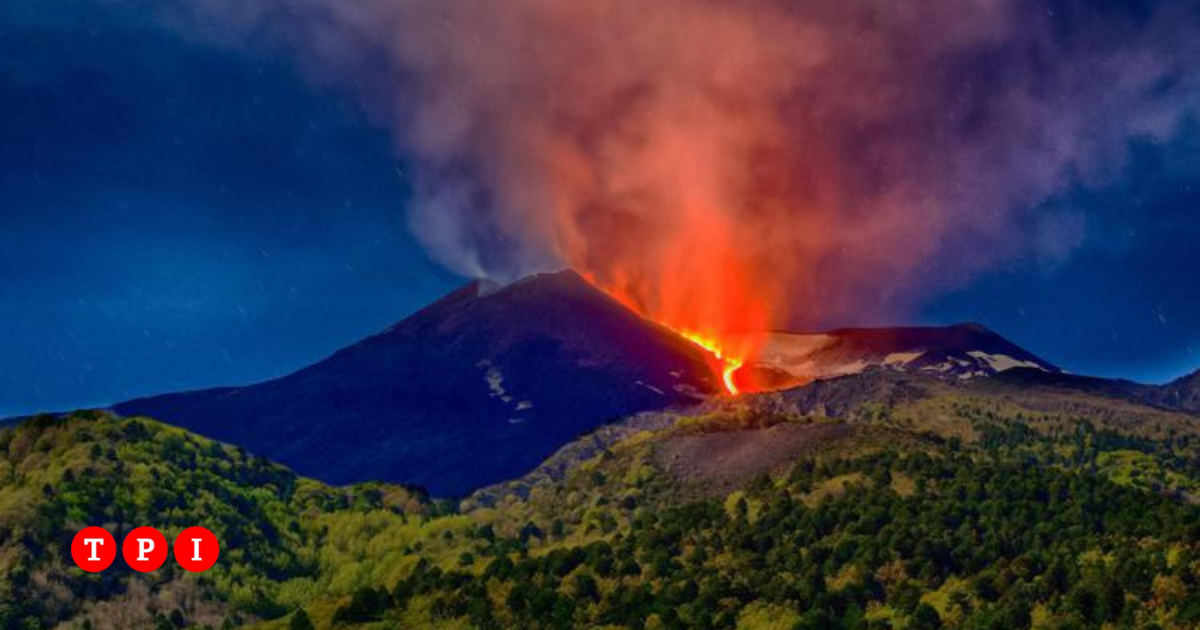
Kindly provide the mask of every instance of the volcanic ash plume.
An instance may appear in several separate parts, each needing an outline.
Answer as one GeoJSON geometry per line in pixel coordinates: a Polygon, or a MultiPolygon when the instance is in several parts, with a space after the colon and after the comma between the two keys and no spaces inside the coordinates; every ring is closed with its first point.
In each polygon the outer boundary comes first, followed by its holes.
{"type": "Polygon", "coordinates": [[[460,273],[506,279],[544,268],[570,266],[647,315],[693,336],[719,340],[736,331],[887,316],[928,291],[943,289],[1012,256],[1067,257],[1086,226],[1086,214],[1046,202],[1075,187],[1101,185],[1119,173],[1130,140],[1166,141],[1198,106],[1198,13],[1184,1],[1133,9],[1013,0],[818,0],[795,2],[780,0],[195,0],[167,18],[188,33],[256,47],[282,46],[299,54],[315,80],[355,90],[367,107],[393,128],[404,162],[415,167],[416,197],[409,210],[411,228],[437,259],[460,273]]]}

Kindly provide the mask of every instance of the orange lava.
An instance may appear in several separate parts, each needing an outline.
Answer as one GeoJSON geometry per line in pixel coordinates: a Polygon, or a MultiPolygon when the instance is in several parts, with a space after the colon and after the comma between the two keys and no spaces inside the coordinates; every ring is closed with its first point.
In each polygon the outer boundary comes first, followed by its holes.
{"type": "MultiPolygon", "coordinates": [[[[748,391],[754,391],[754,388],[746,383],[735,382],[735,374],[745,363],[746,359],[755,349],[757,336],[745,334],[742,330],[723,334],[717,332],[710,326],[707,333],[698,332],[687,325],[697,323],[692,321],[682,325],[678,324],[680,319],[666,316],[662,313],[652,313],[638,300],[623,292],[609,288],[597,282],[593,274],[584,272],[584,277],[628,308],[670,330],[696,345],[713,357],[714,375],[718,377],[729,395],[736,395],[748,391]]],[[[750,327],[762,319],[755,316],[748,316],[746,320],[750,327]]],[[[736,308],[732,308],[727,312],[736,313],[736,308]]]]}
{"type": "Polygon", "coordinates": [[[680,335],[712,354],[721,365],[721,375],[724,386],[730,395],[736,395],[740,393],[739,387],[734,383],[733,374],[744,365],[744,358],[737,358],[729,356],[722,348],[717,340],[703,337],[703,336],[683,331],[680,335]]]}
{"type": "Polygon", "coordinates": [[[612,199],[614,206],[601,213],[591,214],[582,231],[589,239],[560,239],[559,258],[605,292],[640,315],[680,334],[713,355],[714,378],[732,395],[754,389],[754,385],[734,375],[755,353],[763,331],[769,330],[777,313],[771,308],[787,301],[779,293],[784,268],[777,262],[777,251],[772,242],[779,232],[777,227],[765,228],[771,209],[754,205],[727,176],[722,143],[692,128],[666,134],[652,147],[656,159],[639,171],[638,194],[612,199]],[[747,220],[746,212],[763,219],[747,220]]]}

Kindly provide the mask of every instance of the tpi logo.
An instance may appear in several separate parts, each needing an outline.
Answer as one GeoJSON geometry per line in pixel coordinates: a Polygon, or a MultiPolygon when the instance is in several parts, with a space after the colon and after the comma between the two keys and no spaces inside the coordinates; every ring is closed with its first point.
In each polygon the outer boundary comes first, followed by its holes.
{"type": "MultiPolygon", "coordinates": [[[[127,534],[121,546],[122,555],[129,566],[138,572],[151,572],[161,567],[168,556],[167,541],[163,534],[153,527],[138,527],[127,534]]],[[[173,545],[175,558],[183,569],[193,572],[202,572],[213,566],[219,556],[219,542],[213,533],[206,528],[197,526],[186,529],[177,536],[173,545]]],[[[87,572],[98,572],[106,569],[115,561],[117,545],[112,535],[101,527],[86,527],[74,537],[71,547],[72,558],[78,567],[87,572]]]]}

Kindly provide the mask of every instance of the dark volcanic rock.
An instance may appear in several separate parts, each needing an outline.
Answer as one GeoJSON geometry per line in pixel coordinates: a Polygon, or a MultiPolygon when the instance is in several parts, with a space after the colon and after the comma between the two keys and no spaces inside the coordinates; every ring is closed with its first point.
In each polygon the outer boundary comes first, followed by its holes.
{"type": "Polygon", "coordinates": [[[151,416],[281,461],[299,472],[334,484],[376,479],[422,485],[436,495],[461,495],[479,487],[523,475],[575,436],[627,414],[692,402],[715,389],[706,354],[676,335],[635,315],[572,272],[538,275],[499,288],[474,281],[382,333],[359,342],[314,365],[282,378],[251,386],[162,395],[115,405],[118,414],[151,416]]]}
{"type": "Polygon", "coordinates": [[[785,391],[773,397],[764,397],[762,404],[768,405],[775,404],[778,410],[801,415],[817,415],[835,418],[847,418],[853,416],[865,405],[872,404],[890,407],[927,397],[930,387],[942,384],[932,376],[897,372],[873,367],[860,374],[851,375],[816,381],[805,386],[785,391]]]}
{"type": "Polygon", "coordinates": [[[752,478],[785,465],[802,453],[815,451],[831,441],[848,436],[852,429],[846,424],[819,423],[807,424],[782,423],[765,428],[683,435],[666,440],[655,452],[655,464],[674,478],[682,482],[704,484],[714,493],[719,495],[741,486],[752,478]]]}

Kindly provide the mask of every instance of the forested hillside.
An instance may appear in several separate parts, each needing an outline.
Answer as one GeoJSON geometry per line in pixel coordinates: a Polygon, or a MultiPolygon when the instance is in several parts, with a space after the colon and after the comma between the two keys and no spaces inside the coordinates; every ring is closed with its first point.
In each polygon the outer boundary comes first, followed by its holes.
{"type": "Polygon", "coordinates": [[[819,394],[790,393],[718,403],[687,414],[659,414],[565,449],[550,466],[520,481],[488,489],[456,505],[429,500],[417,491],[377,484],[332,489],[249,454],[149,420],[90,414],[34,420],[0,433],[0,627],[317,628],[939,628],[1200,628],[1200,424],[1197,417],[1076,392],[1032,390],[1023,398],[1004,388],[948,386],[935,381],[868,374],[825,385],[819,394]],[[77,529],[98,523],[119,536],[136,525],[155,525],[170,538],[187,525],[205,525],[222,541],[222,558],[209,573],[184,575],[171,561],[148,578],[120,566],[93,576],[73,568],[66,548],[77,529]]]}
{"type": "MultiPolygon", "coordinates": [[[[43,628],[75,619],[68,627],[128,629],[141,627],[234,626],[248,620],[283,615],[318,591],[337,590],[337,580],[358,581],[341,574],[342,554],[363,555],[349,536],[344,544],[330,544],[345,533],[387,529],[398,539],[432,509],[422,496],[398,487],[372,484],[337,490],[302,478],[267,460],[147,419],[117,419],[97,413],[84,413],[65,418],[40,417],[0,432],[0,628],[43,628]],[[203,574],[187,574],[171,559],[149,576],[133,572],[120,556],[109,570],[89,575],[73,565],[69,548],[73,535],[88,524],[104,526],[119,540],[133,528],[150,524],[171,540],[187,526],[201,525],[216,533],[222,547],[219,563],[203,574]]],[[[380,560],[396,560],[401,554],[397,548],[380,560]]],[[[376,576],[380,581],[396,578],[399,574],[376,576]]]]}

